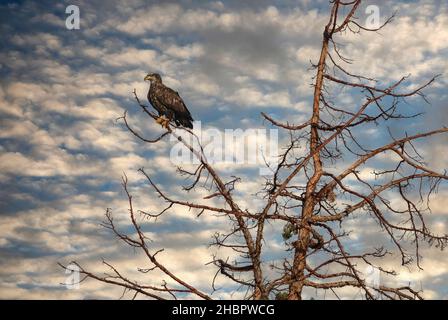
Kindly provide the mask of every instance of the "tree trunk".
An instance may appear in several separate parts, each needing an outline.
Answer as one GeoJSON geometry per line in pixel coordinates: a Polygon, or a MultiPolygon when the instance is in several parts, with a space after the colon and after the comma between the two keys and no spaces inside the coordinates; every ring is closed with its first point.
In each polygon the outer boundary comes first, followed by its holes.
{"type": "Polygon", "coordinates": [[[315,152],[319,144],[319,136],[318,131],[320,98],[323,82],[325,63],[328,51],[329,35],[328,37],[328,26],[324,33],[321,53],[319,61],[317,74],[314,93],[313,108],[311,123],[310,154],[314,153],[313,158],[313,175],[307,183],[305,199],[303,204],[302,213],[302,224],[298,228],[298,240],[294,243],[295,247],[295,251],[292,274],[293,281],[290,285],[288,299],[291,300],[302,300],[302,288],[303,288],[306,263],[306,256],[310,241],[310,226],[307,221],[312,216],[316,202],[314,198],[314,193],[317,185],[322,175],[322,164],[319,152],[315,152]]]}

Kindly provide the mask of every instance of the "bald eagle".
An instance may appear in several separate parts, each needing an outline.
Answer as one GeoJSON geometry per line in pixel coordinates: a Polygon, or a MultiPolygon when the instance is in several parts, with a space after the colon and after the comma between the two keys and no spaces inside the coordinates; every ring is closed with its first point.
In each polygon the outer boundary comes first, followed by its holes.
{"type": "Polygon", "coordinates": [[[170,121],[174,121],[177,126],[181,126],[192,129],[193,125],[192,123],[193,119],[190,113],[182,99],[177,92],[166,86],[162,82],[161,76],[156,73],[152,73],[145,76],[144,81],[150,80],[150,87],[147,96],[148,99],[151,104],[158,113],[159,117],[156,121],[164,127],[167,128],[170,121]]]}

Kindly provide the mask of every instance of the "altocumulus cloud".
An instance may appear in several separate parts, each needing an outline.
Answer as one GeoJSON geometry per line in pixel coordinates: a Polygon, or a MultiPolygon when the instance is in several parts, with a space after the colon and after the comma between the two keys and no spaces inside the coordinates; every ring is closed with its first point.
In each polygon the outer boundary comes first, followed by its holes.
{"type": "MultiPolygon", "coordinates": [[[[216,129],[262,127],[260,110],[279,117],[292,117],[299,122],[309,113],[312,76],[309,66],[318,59],[321,32],[327,13],[327,1],[219,1],[207,3],[201,1],[151,2],[133,1],[78,1],[81,14],[81,30],[65,30],[65,4],[49,1],[12,1],[0,5],[0,126],[0,298],[118,298],[121,291],[90,281],[82,284],[80,290],[69,290],[60,285],[66,276],[56,263],[75,259],[93,270],[102,271],[101,256],[131,276],[141,277],[135,267],[146,265],[143,257],[125,248],[99,226],[106,208],[112,208],[124,228],[129,227],[126,217],[127,204],[120,186],[120,178],[124,171],[131,182],[131,191],[136,197],[136,207],[147,210],[155,209],[162,203],[148,191],[136,169],[144,167],[163,188],[171,188],[177,197],[183,196],[171,169],[164,166],[172,144],[167,140],[155,147],[142,145],[115,120],[128,109],[130,120],[140,132],[154,136],[160,129],[140,116],[133,100],[132,89],[144,98],[147,89],[142,80],[147,71],[162,73],[167,84],[180,91],[195,118],[201,119],[203,127],[216,129]]],[[[398,10],[398,18],[380,35],[349,35],[345,40],[344,52],[356,60],[357,71],[389,81],[410,72],[416,84],[430,75],[448,72],[448,7],[445,1],[377,1],[384,16],[398,10]]],[[[155,246],[167,248],[162,258],[187,280],[208,292],[215,269],[204,264],[210,260],[212,251],[206,246],[214,232],[226,227],[225,222],[210,216],[197,217],[192,213],[175,208],[155,225],[144,226],[155,246]]],[[[422,271],[401,270],[399,281],[420,281],[429,298],[448,298],[447,256],[425,247],[422,271]]],[[[422,122],[408,121],[407,132],[418,131],[421,126],[446,125],[446,77],[441,79],[427,92],[432,104],[422,122]]],[[[225,175],[237,172],[244,182],[236,187],[242,207],[259,206],[259,199],[252,195],[257,184],[253,168],[222,168],[225,175]]],[[[376,242],[377,226],[370,224],[351,221],[353,245],[370,246],[376,242]]],[[[268,229],[266,262],[282,258],[285,247],[276,235],[282,226],[272,225],[268,229]]],[[[441,170],[447,167],[446,138],[424,147],[431,163],[441,170]]],[[[430,220],[440,234],[446,231],[446,190],[441,190],[430,220]]],[[[337,99],[349,109],[357,97],[343,91],[337,99]]],[[[381,144],[388,136],[376,128],[370,128],[367,134],[381,144]]],[[[221,298],[239,297],[224,290],[215,294],[221,298]]],[[[420,107],[421,101],[409,100],[410,111],[420,107]]],[[[389,163],[393,159],[385,158],[369,166],[389,163]]],[[[156,283],[162,280],[155,277],[140,280],[156,283]]],[[[372,171],[367,167],[361,174],[368,176],[372,171]]],[[[198,199],[204,195],[190,195],[198,199]]]]}

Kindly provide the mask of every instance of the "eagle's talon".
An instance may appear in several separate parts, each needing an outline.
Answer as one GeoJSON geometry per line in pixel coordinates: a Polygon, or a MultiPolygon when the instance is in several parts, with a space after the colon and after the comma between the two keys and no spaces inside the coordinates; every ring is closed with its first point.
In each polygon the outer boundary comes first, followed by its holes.
{"type": "Polygon", "coordinates": [[[162,124],[165,120],[163,117],[159,117],[156,119],[156,123],[158,124],[162,124]]]}
{"type": "Polygon", "coordinates": [[[162,126],[167,129],[168,129],[170,120],[168,119],[164,119],[162,126]]]}

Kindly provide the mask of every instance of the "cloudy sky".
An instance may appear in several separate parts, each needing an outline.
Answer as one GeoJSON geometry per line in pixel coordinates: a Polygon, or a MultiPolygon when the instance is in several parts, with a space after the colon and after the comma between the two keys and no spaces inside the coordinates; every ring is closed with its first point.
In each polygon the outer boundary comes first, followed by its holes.
{"type": "MultiPolygon", "coordinates": [[[[184,197],[168,157],[172,143],[168,138],[156,145],[143,145],[116,120],[127,110],[131,123],[148,137],[154,137],[162,130],[153,122],[143,117],[132,96],[133,88],[145,100],[148,85],[142,79],[149,72],[160,72],[165,83],[179,91],[195,119],[201,120],[203,128],[228,129],[266,128],[259,112],[266,112],[277,118],[299,123],[308,115],[312,96],[310,61],[317,62],[323,27],[328,16],[328,0],[274,1],[130,1],[1,1],[0,9],[0,298],[62,298],[67,299],[118,298],[122,291],[91,281],[84,282],[79,289],[68,289],[60,284],[66,276],[56,263],[77,260],[91,270],[104,271],[101,260],[106,259],[131,276],[136,275],[136,268],[146,266],[144,257],[124,246],[99,225],[107,208],[111,208],[117,221],[125,228],[128,224],[126,199],[120,184],[122,173],[128,174],[137,207],[144,210],[157,210],[160,202],[136,170],[142,167],[164,188],[179,197],[184,197]],[[65,9],[72,3],[80,8],[80,30],[67,30],[65,9]]],[[[426,91],[431,104],[413,98],[404,107],[425,112],[424,116],[391,127],[394,134],[412,133],[448,124],[447,98],[448,48],[448,8],[446,1],[421,0],[417,1],[366,1],[379,6],[382,21],[397,10],[397,19],[379,34],[348,35],[341,40],[344,52],[356,61],[351,70],[389,82],[411,73],[410,87],[436,74],[446,74],[426,91]]],[[[144,222],[146,231],[157,248],[165,247],[162,259],[176,272],[209,293],[215,269],[207,263],[214,251],[207,246],[214,232],[228,227],[225,221],[212,216],[197,216],[178,207],[154,223],[144,222]]],[[[447,254],[432,248],[424,248],[423,270],[401,268],[397,281],[410,282],[424,289],[427,298],[448,298],[447,254]]],[[[238,186],[241,208],[255,205],[259,179],[250,166],[224,165],[219,168],[224,176],[239,175],[243,180],[238,186]]],[[[448,168],[447,138],[436,138],[421,146],[428,163],[439,170],[448,168]]],[[[433,211],[429,220],[434,231],[447,234],[448,189],[441,187],[433,205],[433,211]]],[[[380,236],[375,226],[363,226],[352,222],[353,242],[366,247],[374,245],[380,236]]],[[[279,257],[286,248],[278,236],[281,227],[273,226],[268,229],[266,263],[279,257]]],[[[380,128],[370,128],[367,135],[374,145],[387,141],[388,135],[380,128]]],[[[338,98],[343,106],[355,102],[356,95],[342,91],[338,98]]],[[[231,287],[214,293],[217,298],[230,298],[231,287]]],[[[362,23],[367,17],[364,5],[357,15],[362,23]]],[[[191,193],[187,197],[200,200],[201,194],[191,193]]],[[[141,279],[156,283],[158,279],[141,279]]],[[[225,279],[217,279],[225,287],[225,279]]]]}

